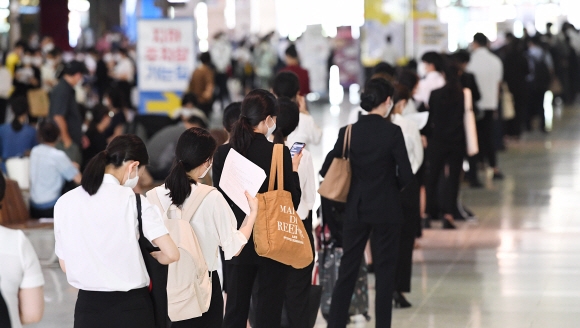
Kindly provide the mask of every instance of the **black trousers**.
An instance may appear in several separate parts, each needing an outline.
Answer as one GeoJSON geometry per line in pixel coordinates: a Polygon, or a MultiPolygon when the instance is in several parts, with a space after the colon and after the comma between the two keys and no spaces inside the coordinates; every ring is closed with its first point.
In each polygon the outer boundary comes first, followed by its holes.
{"type": "MultiPolygon", "coordinates": [[[[222,327],[227,328],[246,328],[254,282],[257,279],[259,285],[257,295],[256,318],[256,323],[254,328],[273,328],[280,327],[281,323],[281,316],[288,272],[290,267],[270,259],[262,257],[258,257],[255,263],[239,264],[233,264],[228,260],[226,272],[228,284],[227,290],[228,294],[226,305],[226,311],[222,327]]],[[[252,247],[255,245],[246,245],[246,247],[252,247]]]]}
{"type": "Polygon", "coordinates": [[[495,133],[496,125],[495,127],[496,115],[497,111],[493,110],[484,110],[484,115],[482,119],[478,120],[476,124],[477,126],[478,137],[479,147],[479,152],[478,156],[481,161],[488,160],[489,166],[494,168],[497,167],[497,151],[495,141],[495,133]]]}
{"type": "Polygon", "coordinates": [[[459,187],[459,178],[461,173],[464,154],[464,141],[459,144],[430,140],[427,152],[427,178],[426,182],[427,212],[434,218],[438,218],[440,211],[444,214],[453,214],[456,210],[459,187]],[[447,164],[449,171],[447,179],[439,179],[444,170],[447,164]],[[437,194],[439,181],[444,184],[442,189],[443,193],[439,198],[437,194]],[[438,205],[438,199],[442,202],[438,205]]]}
{"type": "Polygon", "coordinates": [[[230,100],[230,96],[229,91],[227,87],[228,76],[224,73],[216,73],[215,76],[215,83],[218,89],[217,99],[219,99],[221,104],[222,110],[225,108],[225,102],[230,100]]]}
{"type": "MultiPolygon", "coordinates": [[[[308,304],[310,287],[312,284],[312,273],[314,266],[314,261],[310,265],[302,269],[298,269],[290,268],[289,270],[285,295],[285,301],[286,309],[290,325],[293,328],[308,328],[308,304]]],[[[314,240],[312,232],[312,212],[310,211],[307,219],[303,220],[304,225],[312,247],[314,256],[314,240]]]]}
{"type": "Polygon", "coordinates": [[[74,328],[155,328],[155,323],[153,313],[153,306],[147,287],[126,292],[100,292],[79,290],[75,309],[74,320],[74,328]]]}
{"type": "Polygon", "coordinates": [[[53,207],[46,209],[39,209],[35,208],[31,203],[30,206],[30,214],[31,218],[39,219],[42,218],[53,218],[54,216],[54,207],[53,207]]]}
{"type": "Polygon", "coordinates": [[[533,118],[537,116],[540,120],[540,129],[545,131],[545,125],[544,102],[544,97],[546,91],[538,90],[530,90],[529,98],[530,100],[528,104],[528,115],[526,119],[526,128],[531,131],[531,122],[533,118]]]}
{"type": "Polygon", "coordinates": [[[5,122],[8,100],[4,98],[0,98],[0,124],[2,124],[5,122]]]}
{"type": "Polygon", "coordinates": [[[182,321],[172,322],[171,328],[208,328],[221,327],[223,322],[223,312],[224,304],[220,280],[217,271],[212,272],[212,292],[209,310],[200,317],[182,321]]]}
{"type": "Polygon", "coordinates": [[[7,306],[2,295],[0,293],[0,327],[5,328],[11,328],[11,321],[8,310],[7,306]]]}
{"type": "Polygon", "coordinates": [[[411,184],[401,192],[402,207],[404,220],[401,231],[398,256],[396,276],[396,291],[401,292],[411,292],[412,258],[415,240],[417,232],[420,228],[421,219],[420,212],[420,190],[418,184],[411,184]]]}
{"type": "Polygon", "coordinates": [[[386,328],[391,327],[392,305],[392,298],[395,287],[395,278],[397,263],[401,224],[354,222],[350,220],[345,220],[343,228],[343,249],[344,253],[340,265],[338,278],[333,291],[328,324],[329,328],[345,328],[349,318],[349,310],[351,299],[359,272],[361,262],[364,256],[364,250],[370,234],[372,253],[376,279],[376,327],[386,328]]]}

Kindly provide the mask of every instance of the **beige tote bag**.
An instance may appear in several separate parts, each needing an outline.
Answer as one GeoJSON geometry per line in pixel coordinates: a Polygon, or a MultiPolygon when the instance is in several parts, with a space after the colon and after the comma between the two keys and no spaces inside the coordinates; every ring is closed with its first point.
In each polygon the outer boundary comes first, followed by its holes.
{"type": "Polygon", "coordinates": [[[468,156],[473,156],[479,153],[478,139],[475,115],[472,108],[472,94],[470,89],[463,89],[465,102],[464,125],[465,132],[466,138],[467,152],[468,156]]]}
{"type": "Polygon", "coordinates": [[[350,188],[352,175],[350,162],[349,158],[351,137],[352,125],[348,125],[345,132],[343,147],[343,153],[341,158],[334,158],[325,176],[325,178],[321,184],[318,192],[322,197],[339,202],[346,202],[350,188]]]}
{"type": "Polygon", "coordinates": [[[253,236],[256,253],[260,256],[268,258],[301,270],[313,262],[313,253],[309,238],[306,232],[305,227],[301,219],[295,211],[291,193],[283,189],[284,185],[283,160],[283,145],[275,144],[273,153],[268,191],[257,195],[258,202],[258,215],[254,227],[253,236]],[[277,179],[277,190],[274,189],[274,184],[277,179]]]}

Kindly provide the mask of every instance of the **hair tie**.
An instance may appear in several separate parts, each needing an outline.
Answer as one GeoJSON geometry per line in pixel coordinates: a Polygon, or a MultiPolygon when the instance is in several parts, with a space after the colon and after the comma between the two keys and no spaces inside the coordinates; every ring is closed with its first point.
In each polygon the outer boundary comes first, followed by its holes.
{"type": "Polygon", "coordinates": [[[104,150],[103,153],[105,156],[105,157],[109,157],[107,156],[109,155],[107,150],[104,150]]]}

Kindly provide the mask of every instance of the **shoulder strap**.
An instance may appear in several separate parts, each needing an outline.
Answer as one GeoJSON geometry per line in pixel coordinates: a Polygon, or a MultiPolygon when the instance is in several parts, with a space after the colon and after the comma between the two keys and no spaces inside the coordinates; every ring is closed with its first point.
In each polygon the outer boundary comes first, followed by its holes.
{"type": "Polygon", "coordinates": [[[349,154],[350,152],[351,137],[352,125],[348,125],[346,128],[344,137],[343,146],[343,155],[342,157],[346,159],[348,157],[347,154],[347,149],[349,154]]]}
{"type": "Polygon", "coordinates": [[[194,215],[201,204],[208,194],[216,188],[199,183],[198,184],[195,190],[190,196],[184,205],[183,203],[181,219],[189,222],[194,215]]]}
{"type": "Polygon", "coordinates": [[[275,180],[277,179],[278,183],[277,184],[277,190],[283,190],[284,186],[283,165],[283,149],[284,145],[280,144],[274,144],[273,152],[271,164],[271,168],[269,178],[269,184],[268,191],[273,191],[274,189],[275,180]]]}
{"type": "Polygon", "coordinates": [[[150,203],[157,206],[163,215],[167,210],[168,209],[163,208],[163,207],[159,198],[157,194],[157,188],[153,188],[155,189],[152,189],[146,193],[146,196],[150,203]]]}
{"type": "Polygon", "coordinates": [[[135,194],[136,198],[137,210],[137,214],[138,226],[140,237],[142,237],[144,236],[143,232],[142,221],[142,207],[141,203],[140,194],[136,193],[135,194]]]}

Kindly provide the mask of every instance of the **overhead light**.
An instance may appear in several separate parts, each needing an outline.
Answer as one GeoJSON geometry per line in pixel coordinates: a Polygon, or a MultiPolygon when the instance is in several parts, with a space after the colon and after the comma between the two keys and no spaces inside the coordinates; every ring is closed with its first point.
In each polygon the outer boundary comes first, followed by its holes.
{"type": "Polygon", "coordinates": [[[90,2],[86,0],[69,0],[68,3],[68,7],[69,11],[85,12],[89,11],[90,7],[90,2]]]}

